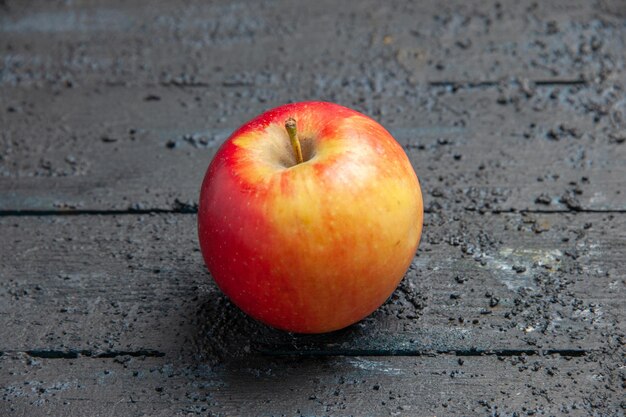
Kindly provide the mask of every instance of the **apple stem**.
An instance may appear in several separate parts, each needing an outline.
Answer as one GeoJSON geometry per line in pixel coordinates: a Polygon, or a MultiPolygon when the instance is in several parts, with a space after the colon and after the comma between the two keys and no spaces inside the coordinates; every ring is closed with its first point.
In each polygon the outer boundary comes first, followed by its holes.
{"type": "Polygon", "coordinates": [[[296,164],[299,164],[303,162],[303,158],[302,154],[301,145],[297,135],[296,119],[290,118],[285,121],[285,127],[287,131],[295,154],[296,160],[296,164]]]}

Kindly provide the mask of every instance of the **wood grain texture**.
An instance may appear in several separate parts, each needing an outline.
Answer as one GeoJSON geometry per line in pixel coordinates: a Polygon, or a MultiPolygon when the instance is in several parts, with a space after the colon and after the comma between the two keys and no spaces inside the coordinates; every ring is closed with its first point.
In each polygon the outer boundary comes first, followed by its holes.
{"type": "Polygon", "coordinates": [[[493,3],[474,2],[469,4],[429,0],[417,3],[404,2],[348,1],[339,3],[328,0],[294,6],[290,1],[258,2],[252,8],[245,2],[129,2],[101,0],[75,3],[6,1],[0,12],[0,29],[5,67],[0,77],[0,85],[19,86],[110,84],[121,85],[172,85],[216,87],[241,84],[258,88],[274,78],[292,85],[304,82],[318,85],[319,90],[342,89],[345,83],[384,85],[390,77],[402,76],[413,83],[480,82],[519,77],[542,81],[592,80],[609,78],[623,67],[624,30],[622,25],[624,9],[620,0],[535,2],[506,0],[493,3]]]}
{"type": "Polygon", "coordinates": [[[272,354],[337,355],[412,355],[435,353],[477,354],[495,352],[529,353],[571,352],[584,356],[586,352],[612,350],[625,332],[621,303],[626,295],[624,277],[624,217],[601,213],[570,215],[483,215],[467,213],[462,217],[427,216],[422,245],[404,281],[389,302],[368,319],[343,331],[321,336],[298,336],[272,330],[247,318],[223,298],[205,270],[197,245],[195,215],[28,217],[0,217],[2,259],[0,263],[0,312],[5,323],[0,330],[1,352],[32,351],[45,357],[105,356],[122,352],[147,352],[175,357],[182,354],[202,357],[213,362],[232,356],[245,356],[251,351],[272,354]]]}
{"type": "Polygon", "coordinates": [[[295,8],[284,2],[262,2],[252,9],[241,3],[151,4],[95,1],[68,4],[6,2],[0,13],[3,65],[0,82],[0,211],[193,210],[202,176],[219,143],[240,124],[264,110],[289,101],[323,99],[350,106],[379,120],[406,146],[433,206],[474,210],[626,210],[624,193],[626,120],[623,71],[626,34],[623,24],[623,5],[620,1],[524,2],[510,1],[469,5],[430,1],[417,4],[368,2],[308,3],[295,8]]]}
{"type": "Polygon", "coordinates": [[[160,417],[203,415],[218,416],[293,415],[384,416],[481,415],[543,414],[548,415],[620,415],[620,394],[604,388],[612,384],[611,377],[588,358],[565,358],[558,356],[532,357],[458,357],[454,356],[383,358],[362,357],[257,359],[253,361],[237,361],[210,368],[199,362],[183,362],[166,358],[121,357],[113,359],[91,359],[61,360],[34,358],[23,355],[0,356],[0,370],[11,374],[0,389],[0,413],[17,417],[29,417],[35,415],[61,415],[69,417],[91,415],[155,416],[160,417]]]}
{"type": "MultiPolygon", "coordinates": [[[[387,109],[377,117],[406,149],[424,189],[427,209],[499,211],[518,210],[626,210],[626,141],[619,119],[622,111],[626,130],[626,108],[621,87],[613,84],[602,87],[537,87],[529,98],[518,84],[471,89],[430,88],[408,92],[392,99],[392,92],[378,98],[376,106],[360,103],[357,96],[344,91],[340,102],[376,117],[378,104],[387,109]]],[[[9,107],[22,103],[19,112],[0,112],[0,123],[4,128],[0,136],[0,211],[130,210],[193,210],[205,171],[217,148],[238,124],[271,107],[294,97],[284,88],[276,90],[274,98],[266,103],[238,99],[248,88],[181,90],[161,87],[150,89],[117,87],[104,89],[71,89],[54,96],[48,91],[4,90],[7,94],[0,96],[0,106],[9,107]],[[236,109],[223,107],[221,102],[238,102],[236,109]],[[160,97],[159,101],[145,99],[149,97],[160,97]]]]}
{"type": "Polygon", "coordinates": [[[377,415],[624,415],[626,296],[626,104],[625,93],[626,7],[622,0],[456,2],[442,1],[322,1],[295,3],[285,1],[234,2],[94,1],[0,1],[0,416],[377,415]],[[407,151],[423,187],[427,212],[422,244],[403,282],[386,304],[362,322],[336,333],[312,336],[285,334],[254,322],[229,303],[212,282],[198,251],[194,211],[202,175],[220,144],[238,125],[276,104],[312,99],[334,101],[368,114],[387,127],[407,151]]]}

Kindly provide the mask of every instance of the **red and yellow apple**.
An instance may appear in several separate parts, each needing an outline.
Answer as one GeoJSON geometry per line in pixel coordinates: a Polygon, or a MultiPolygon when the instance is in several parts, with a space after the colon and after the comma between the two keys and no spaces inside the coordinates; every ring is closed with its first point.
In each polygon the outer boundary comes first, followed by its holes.
{"type": "Polygon", "coordinates": [[[253,119],[234,132],[219,149],[208,169],[201,188],[198,217],[199,240],[204,259],[217,285],[236,305],[253,318],[280,329],[301,333],[318,333],[336,330],[357,322],[378,308],[392,293],[408,269],[419,243],[423,219],[423,202],[418,179],[403,149],[381,125],[359,112],[328,102],[302,102],[277,107],[253,119]]]}

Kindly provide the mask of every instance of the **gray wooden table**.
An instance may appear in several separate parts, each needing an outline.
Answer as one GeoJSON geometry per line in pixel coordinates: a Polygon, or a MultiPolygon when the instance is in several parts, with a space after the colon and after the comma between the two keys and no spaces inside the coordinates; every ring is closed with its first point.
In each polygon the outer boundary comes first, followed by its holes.
{"type": "Polygon", "coordinates": [[[0,416],[380,415],[625,415],[626,143],[626,1],[591,1],[327,1],[303,2],[163,1],[2,1],[0,8],[0,416]],[[423,185],[426,210],[423,241],[407,275],[390,300],[370,317],[344,331],[318,336],[291,335],[267,328],[244,316],[221,295],[204,267],[198,248],[194,213],[201,179],[217,147],[238,125],[276,104],[307,99],[329,100],[351,107],[380,120],[405,148],[423,185]]]}

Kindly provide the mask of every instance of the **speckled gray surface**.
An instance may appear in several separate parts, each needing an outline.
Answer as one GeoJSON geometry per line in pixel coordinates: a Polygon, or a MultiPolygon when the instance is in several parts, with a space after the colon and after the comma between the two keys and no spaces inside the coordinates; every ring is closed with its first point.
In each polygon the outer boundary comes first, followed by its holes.
{"type": "Polygon", "coordinates": [[[624,415],[624,319],[626,231],[626,105],[624,66],[626,5],[623,1],[360,2],[235,2],[9,1],[0,1],[0,394],[0,415],[22,416],[351,415],[624,415]],[[331,100],[377,118],[404,146],[423,185],[426,213],[423,240],[409,272],[391,299],[370,317],[343,331],[321,336],[296,336],[272,330],[245,317],[220,294],[202,264],[195,233],[195,210],[200,181],[215,150],[234,128],[264,110],[284,102],[312,99],[331,100]]]}

